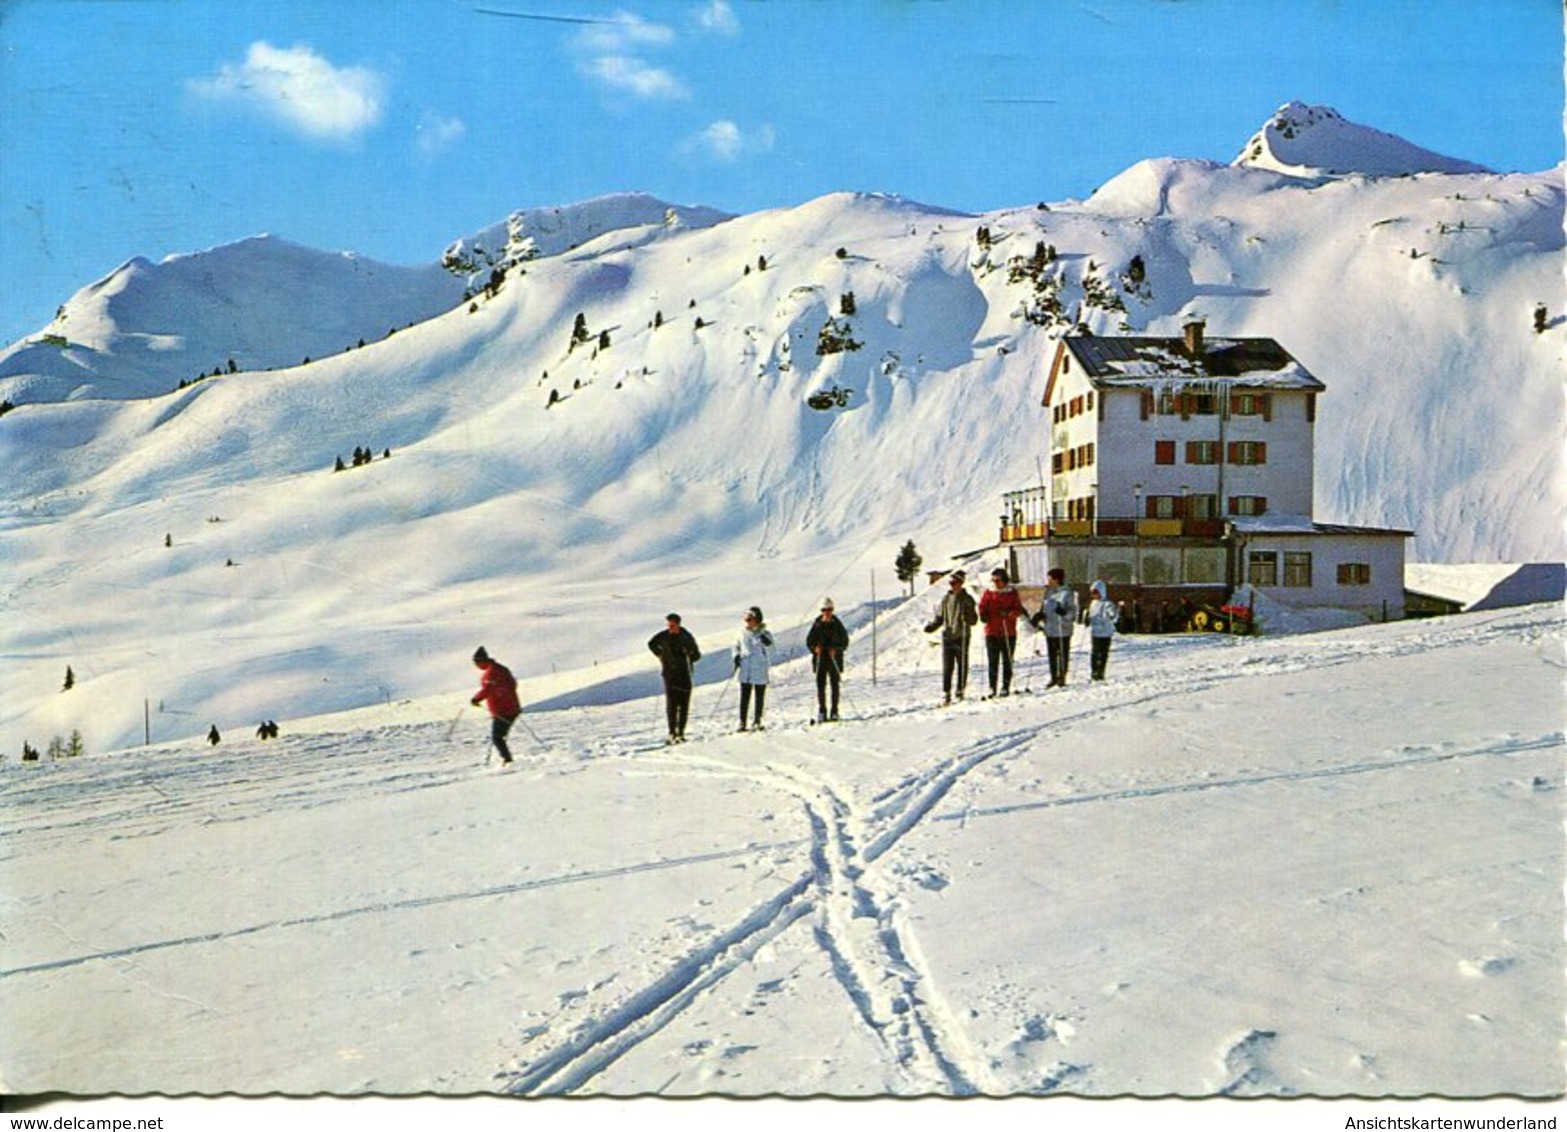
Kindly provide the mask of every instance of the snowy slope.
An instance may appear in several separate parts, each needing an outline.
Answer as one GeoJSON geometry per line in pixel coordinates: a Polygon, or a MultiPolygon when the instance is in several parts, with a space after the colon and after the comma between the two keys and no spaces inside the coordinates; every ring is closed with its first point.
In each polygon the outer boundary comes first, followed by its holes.
{"type": "Polygon", "coordinates": [[[881,618],[875,683],[864,629],[851,647],[846,723],[810,727],[811,676],[798,658],[774,668],[767,732],[728,735],[736,695],[718,676],[698,689],[690,744],[657,747],[659,703],[616,698],[596,671],[533,678],[528,695],[578,699],[578,706],[525,714],[514,769],[484,767],[485,725],[454,696],[287,724],[277,743],[231,734],[214,750],[192,741],[26,767],[2,763],[0,1081],[7,1091],[603,1095],[1544,1096],[1563,1090],[1561,611],[1547,606],[1286,638],[1121,639],[1105,681],[1039,691],[1035,639],[1024,637],[1020,680],[1036,692],[939,710],[937,656],[920,628],[936,595],[925,591],[881,618]]]}
{"type": "MultiPolygon", "coordinates": [[[[1036,482],[1044,443],[1039,398],[1056,337],[1076,313],[1097,329],[1173,333],[1193,313],[1207,317],[1211,334],[1275,336],[1328,386],[1318,416],[1318,517],[1415,529],[1414,558],[1559,561],[1566,503],[1553,436],[1561,431],[1561,174],[1434,174],[1315,182],[1264,170],[1163,159],[1138,164],[1086,200],[970,216],[891,197],[847,193],[725,221],[631,197],[584,203],[574,225],[526,214],[516,230],[547,241],[491,295],[452,304],[399,333],[272,372],[243,371],[144,399],[27,403],[0,418],[0,556],[7,563],[2,652],[15,690],[0,707],[0,751],[82,728],[90,750],[287,718],[450,690],[480,640],[540,671],[630,664],[672,607],[706,640],[728,636],[735,611],[760,602],[780,628],[797,630],[825,593],[847,608],[890,594],[896,548],[912,537],[932,568],[993,540],[999,494],[1036,482]],[[1058,255],[1039,283],[1019,269],[1044,242],[1058,255]],[[333,474],[334,461],[363,446],[379,456],[370,466],[333,474]],[[811,393],[847,389],[844,408],[810,409],[811,393]],[[1120,277],[1135,254],[1146,261],[1146,281],[1130,290],[1120,277]],[[859,348],[818,354],[824,327],[859,348]],[[1531,325],[1536,300],[1555,316],[1544,334],[1531,325]],[[68,664],[81,694],[58,694],[68,664]]],[[[277,245],[252,241],[147,272],[136,326],[180,333],[186,294],[167,282],[176,267],[235,262],[233,292],[285,294],[259,256],[277,245]]],[[[311,306],[272,310],[332,342],[347,328],[311,323],[311,306]]],[[[347,262],[283,248],[290,263],[347,262]]]]}

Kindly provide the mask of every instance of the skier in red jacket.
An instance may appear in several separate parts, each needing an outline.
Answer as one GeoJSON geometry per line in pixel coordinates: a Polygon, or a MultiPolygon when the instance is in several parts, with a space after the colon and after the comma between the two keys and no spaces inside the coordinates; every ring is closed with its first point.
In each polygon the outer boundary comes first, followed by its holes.
{"type": "Polygon", "coordinates": [[[475,706],[485,702],[492,718],[491,741],[499,753],[503,764],[511,764],[512,758],[505,738],[521,711],[515,679],[509,669],[489,656],[485,648],[481,645],[472,658],[481,673],[481,685],[479,691],[470,702],[475,706]]]}
{"type": "Polygon", "coordinates": [[[990,697],[1010,695],[1017,636],[1017,620],[1026,614],[1018,593],[1012,586],[1007,571],[999,567],[992,571],[993,588],[983,593],[978,606],[978,617],[985,627],[990,691],[990,697]],[[1001,679],[998,692],[998,667],[1001,679]]]}

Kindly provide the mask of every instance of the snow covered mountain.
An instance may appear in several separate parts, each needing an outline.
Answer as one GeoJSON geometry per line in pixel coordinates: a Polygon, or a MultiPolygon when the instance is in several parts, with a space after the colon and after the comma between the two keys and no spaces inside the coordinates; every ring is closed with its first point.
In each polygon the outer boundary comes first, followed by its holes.
{"type": "Polygon", "coordinates": [[[529,642],[530,662],[561,668],[631,660],[669,607],[706,612],[727,634],[732,612],[755,602],[803,620],[824,591],[860,602],[910,537],[933,566],[993,540],[1000,493],[1038,481],[1042,382],[1057,336],[1079,318],[1099,332],[1171,333],[1196,314],[1218,335],[1274,336],[1328,386],[1317,417],[1317,516],[1416,530],[1415,559],[1560,561],[1567,504],[1554,437],[1561,433],[1562,174],[1438,173],[1317,180],[1241,165],[1158,158],[1135,165],[1085,200],[967,215],[892,197],[846,193],[734,219],[635,197],[584,203],[572,218],[532,212],[464,242],[462,250],[521,251],[497,290],[460,297],[465,282],[438,267],[390,270],[262,239],[126,271],[69,303],[63,326],[89,349],[29,343],[6,357],[15,410],[0,416],[0,450],[10,473],[0,503],[7,642],[21,678],[0,714],[0,748],[72,723],[73,701],[56,695],[65,664],[118,705],[87,722],[95,750],[141,738],[143,700],[165,707],[165,734],[187,712],[230,719],[325,711],[450,687],[452,658],[501,633],[529,642]],[[176,391],[200,355],[200,370],[238,368],[176,391]],[[106,399],[133,372],[146,397],[106,399]],[[334,475],[356,448],[378,458],[334,475]],[[37,357],[99,370],[48,371],[37,357]]]}
{"type": "Polygon", "coordinates": [[[1331,108],[1292,102],[1280,108],[1244,147],[1234,164],[1304,176],[1404,176],[1430,172],[1463,174],[1491,172],[1478,164],[1433,153],[1393,135],[1346,120],[1331,108]]]}

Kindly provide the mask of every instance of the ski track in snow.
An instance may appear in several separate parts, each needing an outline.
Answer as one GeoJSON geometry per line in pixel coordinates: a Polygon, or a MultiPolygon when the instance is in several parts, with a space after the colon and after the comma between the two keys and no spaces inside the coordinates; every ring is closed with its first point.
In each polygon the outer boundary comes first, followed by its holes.
{"type": "MultiPolygon", "coordinates": [[[[568,772],[570,763],[640,754],[627,772],[737,779],[796,800],[811,836],[597,870],[576,872],[461,892],[412,897],[71,956],[0,971],[6,979],[269,932],[301,928],[397,910],[417,909],[803,847],[809,864],[732,924],[716,929],[651,980],[594,1013],[590,996],[573,996],[548,1025],[528,1030],[525,1044],[545,1043],[542,1052],[521,1054],[495,1075],[504,1093],[555,1096],[581,1091],[614,1062],[670,1024],[773,941],[803,922],[857,1016],[885,1051],[890,1093],[972,1095],[991,1091],[992,1075],[926,970],[902,906],[903,885],[921,880],[879,865],[893,848],[928,821],[960,821],[1061,806],[1129,802],[1163,796],[1384,772],[1458,759],[1506,756],[1563,746],[1563,733],[1503,737],[1462,749],[1401,749],[1312,769],[1157,784],[1007,805],[936,812],[953,789],[977,768],[1057,733],[1243,674],[1274,674],[1329,668],[1367,655],[1399,656],[1473,641],[1486,622],[1470,618],[1389,640],[1327,642],[1313,654],[1272,657],[1254,648],[1239,656],[1216,641],[1217,654],[1198,651],[1178,679],[1156,674],[1047,694],[1074,711],[1003,730],[951,750],[862,798],[831,779],[834,753],[881,756],[860,723],[985,712],[1002,724],[1015,708],[1051,702],[1026,693],[1005,700],[961,702],[950,708],[890,705],[835,725],[786,724],[769,729],[768,762],[748,765],[746,741],[649,748],[633,743],[542,735],[550,750],[541,773],[568,772]]],[[[282,800],[297,808],[331,804],[349,787],[389,793],[443,787],[474,778],[472,769],[432,769],[417,754],[447,727],[437,723],[383,727],[375,738],[394,750],[391,762],[354,761],[278,794],[268,787],[296,773],[293,759],[274,765],[237,752],[180,772],[186,797],[170,795],[143,770],[104,775],[102,808],[74,805],[69,820],[51,820],[44,804],[40,822],[0,832],[0,849],[18,831],[75,837],[100,825],[123,825],[133,812],[141,824],[115,836],[148,835],[196,812],[205,822],[243,820],[282,800]],[[128,801],[127,787],[146,787],[128,801]],[[241,764],[243,779],[228,778],[241,764]]],[[[1258,1030],[1238,1038],[1223,1058],[1226,1095],[1278,1090],[1265,1065],[1272,1034],[1258,1030]]],[[[293,736],[278,749],[330,758],[345,742],[343,734],[293,736]]],[[[6,793],[48,802],[49,783],[17,785],[14,778],[6,793]]],[[[1552,611],[1512,630],[1542,634],[1557,627],[1552,611]]],[[[1092,1067],[1058,1065],[1060,1082],[1079,1079],[1092,1067]]],[[[929,676],[900,676],[911,692],[928,688],[929,676]]]]}
{"type": "MultiPolygon", "coordinates": [[[[1386,771],[1466,758],[1503,756],[1563,746],[1561,731],[1530,738],[1511,737],[1470,749],[1391,754],[1326,768],[1167,784],[931,816],[955,785],[979,766],[1060,730],[1207,686],[1239,671],[1234,657],[1222,657],[1190,668],[1178,687],[1136,680],[1084,692],[1099,701],[1081,711],[972,742],[872,795],[868,810],[854,805],[852,792],[833,786],[828,775],[774,762],[751,768],[675,746],[651,761],[664,773],[672,771],[743,779],[794,796],[804,808],[811,832],[810,871],[735,926],[688,956],[664,977],[546,1055],[500,1074],[508,1093],[534,1095],[571,1092],[669,1022],[707,990],[744,964],[760,946],[809,916],[813,938],[858,1015],[883,1046],[901,1081],[896,1093],[983,1094],[991,1076],[919,962],[919,947],[900,915],[896,883],[880,876],[874,865],[926,819],[948,821],[1074,804],[1129,801],[1169,795],[1386,771]]],[[[854,744],[840,725],[790,728],[787,738],[773,737],[772,750],[814,762],[837,746],[875,755],[875,749],[854,744]]],[[[1263,1088],[1261,1059],[1273,1035],[1256,1031],[1239,1040],[1224,1058],[1230,1076],[1223,1093],[1244,1096],[1263,1088]]],[[[1471,640],[1476,621],[1371,646],[1379,656],[1410,655],[1471,640]]],[[[1329,668],[1363,657],[1369,649],[1353,642],[1289,663],[1251,656],[1239,665],[1267,664],[1269,674],[1329,668]]],[[[1018,698],[960,704],[957,708],[893,707],[857,717],[858,722],[950,710],[995,711],[1023,702],[1018,698]]],[[[1086,1071],[1084,1066],[1066,1066],[1051,1089],[1086,1071]]],[[[1548,615],[1527,631],[1550,629],[1555,623],[1548,615]]]]}

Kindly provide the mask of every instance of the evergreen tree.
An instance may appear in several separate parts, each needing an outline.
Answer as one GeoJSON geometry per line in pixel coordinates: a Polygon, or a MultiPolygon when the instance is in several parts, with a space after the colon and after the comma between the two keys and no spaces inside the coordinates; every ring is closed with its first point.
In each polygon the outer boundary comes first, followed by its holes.
{"type": "Polygon", "coordinates": [[[62,691],[69,691],[74,687],[75,681],[74,672],[68,664],[65,674],[62,691]]]}
{"type": "Polygon", "coordinates": [[[901,549],[895,561],[895,571],[899,580],[910,585],[910,595],[913,595],[913,582],[922,563],[922,557],[917,551],[912,538],[901,549]]]}
{"type": "Polygon", "coordinates": [[[82,736],[79,730],[73,729],[65,749],[65,756],[71,758],[80,757],[84,752],[84,745],[82,736]]]}
{"type": "Polygon", "coordinates": [[[571,341],[571,349],[586,342],[590,338],[584,313],[579,312],[575,317],[571,341]]]}
{"type": "Polygon", "coordinates": [[[854,293],[850,291],[842,294],[840,298],[840,313],[845,316],[853,316],[856,312],[856,302],[854,293]]]}

